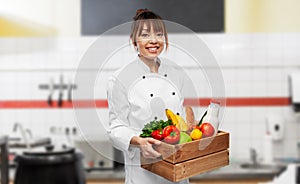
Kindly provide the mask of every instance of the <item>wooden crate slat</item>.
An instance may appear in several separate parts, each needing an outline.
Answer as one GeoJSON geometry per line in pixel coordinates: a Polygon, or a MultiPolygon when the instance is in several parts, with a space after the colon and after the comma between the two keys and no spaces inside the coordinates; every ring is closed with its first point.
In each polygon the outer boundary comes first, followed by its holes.
{"type": "Polygon", "coordinates": [[[174,165],[168,162],[162,160],[157,162],[151,163],[149,165],[149,163],[142,155],[141,157],[141,167],[147,170],[152,172],[153,173],[157,174],[171,181],[175,181],[176,178],[174,177],[176,176],[175,171],[174,165]],[[146,163],[148,164],[144,164],[145,163],[146,163]]]}
{"type": "Polygon", "coordinates": [[[205,138],[198,140],[190,142],[184,144],[174,145],[163,143],[160,145],[155,147],[155,148],[158,152],[162,154],[164,160],[165,160],[173,164],[178,163],[195,158],[206,155],[216,152],[220,151],[225,150],[230,147],[229,146],[229,133],[220,131],[216,136],[212,137],[205,138]]]}
{"type": "MultiPolygon", "coordinates": [[[[177,173],[175,175],[175,180],[173,181],[180,181],[187,178],[210,171],[211,171],[224,166],[229,165],[229,151],[227,150],[226,150],[214,153],[201,157],[177,164],[175,164],[175,167],[180,167],[182,169],[178,169],[181,170],[181,174],[177,173]]],[[[177,168],[173,169],[177,170],[177,168]]]]}
{"type": "MultiPolygon", "coordinates": [[[[227,150],[226,150],[214,153],[204,156],[197,158],[184,162],[176,164],[172,164],[163,160],[154,163],[148,164],[143,164],[143,162],[142,161],[142,166],[143,168],[161,176],[171,181],[176,182],[180,181],[187,178],[203,173],[228,165],[229,163],[229,151],[227,150]]],[[[142,160],[144,159],[143,157],[142,160]]]]}

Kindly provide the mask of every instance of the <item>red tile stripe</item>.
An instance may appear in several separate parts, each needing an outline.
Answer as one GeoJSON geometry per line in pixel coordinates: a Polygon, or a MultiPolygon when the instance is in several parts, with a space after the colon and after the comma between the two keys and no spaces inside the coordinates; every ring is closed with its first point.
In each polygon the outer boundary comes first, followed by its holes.
{"type": "MultiPolygon", "coordinates": [[[[62,106],[63,107],[59,107],[56,101],[53,101],[52,106],[48,105],[47,101],[43,100],[8,100],[0,101],[0,109],[10,109],[43,108],[74,108],[72,107],[81,108],[107,108],[108,104],[106,99],[102,99],[100,100],[78,100],[71,102],[67,101],[63,101],[62,106]]],[[[246,97],[236,98],[230,97],[225,99],[226,101],[226,106],[232,106],[236,107],[243,106],[286,106],[290,105],[290,98],[286,97],[246,97]]],[[[190,98],[185,100],[183,104],[193,106],[208,106],[210,102],[211,98],[202,98],[196,99],[190,98]]]]}
{"type": "MultiPolygon", "coordinates": [[[[290,98],[286,97],[244,97],[238,98],[230,97],[225,99],[226,101],[226,106],[286,106],[290,105],[290,98]]],[[[211,100],[210,98],[202,98],[198,99],[185,99],[185,103],[183,104],[194,106],[208,106],[211,100]]]]}

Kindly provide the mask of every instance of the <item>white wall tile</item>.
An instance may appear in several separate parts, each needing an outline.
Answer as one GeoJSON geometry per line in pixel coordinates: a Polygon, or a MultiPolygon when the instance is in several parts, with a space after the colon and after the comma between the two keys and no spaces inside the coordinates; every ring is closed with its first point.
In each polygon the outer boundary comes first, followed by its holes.
{"type": "MultiPolygon", "coordinates": [[[[255,34],[203,34],[199,35],[216,58],[223,75],[227,97],[288,97],[288,74],[295,72],[300,72],[299,65],[300,33],[281,33],[275,34],[257,33],[255,34]]],[[[64,82],[74,81],[75,76],[79,76],[76,70],[84,55],[97,38],[93,37],[83,37],[81,38],[67,38],[47,39],[43,38],[29,39],[25,38],[19,39],[0,39],[0,83],[2,87],[0,91],[0,100],[11,100],[15,99],[24,100],[46,100],[50,92],[37,89],[39,84],[48,84],[52,77],[55,83],[59,83],[59,77],[62,72],[65,77],[64,82]]],[[[265,123],[267,114],[280,114],[285,117],[286,137],[282,142],[276,143],[274,150],[276,157],[289,156],[296,156],[296,142],[300,141],[300,124],[290,106],[278,107],[252,107],[227,107],[221,128],[230,132],[231,154],[231,159],[249,159],[249,148],[254,147],[262,156],[262,139],[265,132],[265,123]]],[[[50,134],[49,130],[52,125],[62,129],[68,126],[78,126],[76,117],[72,109],[18,109],[0,110],[0,119],[1,125],[0,134],[11,132],[12,124],[17,121],[33,129],[35,135],[53,135],[56,141],[66,142],[66,136],[50,134]]],[[[195,70],[187,69],[187,73],[196,84],[202,84],[196,87],[201,92],[200,97],[211,97],[210,85],[206,82],[205,73],[195,70]]],[[[106,67],[117,68],[123,65],[125,57],[126,62],[130,62],[136,55],[132,49],[126,47],[113,56],[113,62],[108,62],[106,67]]],[[[106,80],[112,71],[105,71],[93,90],[97,99],[106,99],[106,80]]],[[[190,56],[180,52],[172,53],[171,51],[166,54],[167,58],[175,61],[188,67],[190,62],[184,63],[190,56]]],[[[92,74],[98,71],[90,66],[84,66],[88,70],[81,71],[84,81],[78,85],[79,91],[86,88],[85,83],[92,80],[92,74]]],[[[100,118],[103,122],[108,122],[107,109],[98,109],[97,113],[99,117],[94,119],[86,117],[88,124],[96,126],[100,118]]],[[[99,139],[105,137],[105,130],[89,128],[84,131],[93,134],[98,134],[99,139]]],[[[116,40],[108,42],[108,47],[114,47],[116,40]]],[[[106,54],[107,48],[101,48],[98,53],[106,54]]],[[[52,96],[56,101],[58,94],[56,90],[52,96]]],[[[86,95],[82,94],[78,99],[86,99],[86,95]]],[[[114,39],[128,39],[128,37],[119,37],[114,39]]],[[[199,108],[201,113],[206,108],[199,108]]],[[[83,112],[89,109],[82,109],[83,112]]]]}

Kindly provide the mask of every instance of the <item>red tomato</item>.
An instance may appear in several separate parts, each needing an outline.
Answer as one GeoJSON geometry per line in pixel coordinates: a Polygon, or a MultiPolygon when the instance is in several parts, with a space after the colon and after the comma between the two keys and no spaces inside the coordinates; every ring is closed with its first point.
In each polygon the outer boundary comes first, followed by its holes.
{"type": "Polygon", "coordinates": [[[174,144],[178,143],[178,142],[180,138],[180,130],[174,125],[170,125],[166,127],[163,130],[163,134],[164,140],[165,142],[170,144],[174,144]]]}
{"type": "Polygon", "coordinates": [[[203,137],[209,137],[214,135],[215,131],[214,127],[209,123],[205,122],[206,123],[202,123],[200,126],[200,131],[202,131],[203,135],[203,137]]]}
{"type": "Polygon", "coordinates": [[[162,131],[160,130],[154,130],[151,134],[152,138],[159,140],[162,140],[164,138],[163,135],[162,131]]]}

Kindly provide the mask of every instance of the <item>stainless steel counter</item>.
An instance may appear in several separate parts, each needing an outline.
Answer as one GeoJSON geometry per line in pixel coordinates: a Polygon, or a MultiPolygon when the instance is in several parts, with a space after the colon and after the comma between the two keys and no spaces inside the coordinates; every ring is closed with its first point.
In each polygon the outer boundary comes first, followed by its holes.
{"type": "MultiPolygon", "coordinates": [[[[280,175],[286,168],[286,166],[282,166],[277,169],[270,170],[262,169],[245,169],[240,167],[240,164],[236,163],[235,163],[228,166],[209,172],[195,176],[190,178],[192,180],[239,180],[256,179],[271,180],[276,176],[280,175]]],[[[86,179],[89,180],[124,180],[125,178],[125,173],[123,169],[121,168],[122,169],[113,170],[93,171],[87,172],[86,170],[86,179]]],[[[13,179],[14,175],[14,169],[10,169],[10,179],[13,179]]]]}
{"type": "MultiPolygon", "coordinates": [[[[239,167],[241,166],[239,165],[241,164],[235,163],[228,166],[209,172],[192,177],[191,180],[208,180],[224,179],[228,180],[247,179],[261,179],[272,180],[275,176],[279,175],[285,170],[286,166],[283,166],[277,167],[273,169],[251,169],[247,168],[247,169],[239,167]]],[[[120,169],[115,171],[114,170],[104,171],[97,171],[87,172],[86,174],[86,178],[91,180],[102,179],[123,180],[125,176],[124,170],[120,169]]]]}
{"type": "Polygon", "coordinates": [[[221,168],[217,170],[198,175],[191,178],[192,179],[266,179],[271,180],[276,176],[280,175],[286,168],[286,166],[279,166],[275,168],[271,169],[259,169],[241,168],[240,164],[231,164],[231,165],[221,168]]]}

